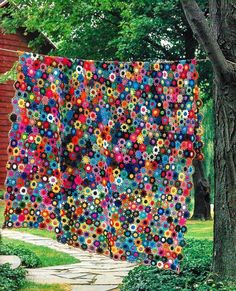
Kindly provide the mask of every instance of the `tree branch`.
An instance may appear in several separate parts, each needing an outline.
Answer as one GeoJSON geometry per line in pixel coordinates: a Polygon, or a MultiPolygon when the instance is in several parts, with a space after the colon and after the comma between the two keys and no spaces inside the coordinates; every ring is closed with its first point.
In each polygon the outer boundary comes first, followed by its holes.
{"type": "Polygon", "coordinates": [[[206,52],[212,64],[216,77],[220,80],[224,80],[229,77],[229,73],[233,74],[233,71],[231,67],[224,56],[223,53],[213,35],[205,17],[203,13],[200,9],[195,0],[180,0],[185,14],[190,26],[193,31],[193,33],[206,52]]]}

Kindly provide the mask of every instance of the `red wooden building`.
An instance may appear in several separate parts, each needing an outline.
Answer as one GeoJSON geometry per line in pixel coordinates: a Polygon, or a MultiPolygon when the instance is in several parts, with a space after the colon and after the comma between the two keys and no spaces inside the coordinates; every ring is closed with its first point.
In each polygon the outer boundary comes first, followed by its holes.
{"type": "MultiPolygon", "coordinates": [[[[10,123],[8,115],[12,112],[12,108],[11,99],[13,98],[15,91],[13,88],[13,81],[9,81],[5,83],[0,83],[0,189],[4,189],[4,184],[6,177],[6,165],[8,157],[7,152],[8,142],[9,144],[8,135],[11,125],[11,121],[10,123]]],[[[8,49],[10,50],[31,51],[28,45],[28,42],[36,37],[40,33],[37,32],[25,34],[24,29],[20,29],[14,34],[6,34],[0,29],[0,48],[8,49]]],[[[10,70],[14,64],[18,59],[17,53],[0,50],[0,75],[10,70]]],[[[45,44],[36,52],[47,54],[51,49],[56,47],[50,42],[50,40],[45,37],[45,44]]],[[[0,9],[4,9],[8,5],[8,1],[0,1],[0,9]]]]}

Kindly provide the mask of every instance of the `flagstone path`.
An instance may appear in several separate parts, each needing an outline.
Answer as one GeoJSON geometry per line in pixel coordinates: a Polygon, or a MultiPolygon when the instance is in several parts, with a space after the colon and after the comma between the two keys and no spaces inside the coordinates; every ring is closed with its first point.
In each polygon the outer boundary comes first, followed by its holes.
{"type": "Polygon", "coordinates": [[[12,239],[16,239],[37,245],[45,246],[58,251],[66,253],[80,260],[80,263],[74,264],[40,268],[34,269],[27,269],[28,273],[28,279],[40,283],[65,283],[72,286],[72,291],[98,291],[119,290],[118,287],[122,280],[135,265],[131,264],[127,262],[115,261],[107,257],[83,251],[77,248],[73,248],[62,244],[50,238],[42,237],[26,233],[9,230],[2,230],[2,236],[12,239]]]}

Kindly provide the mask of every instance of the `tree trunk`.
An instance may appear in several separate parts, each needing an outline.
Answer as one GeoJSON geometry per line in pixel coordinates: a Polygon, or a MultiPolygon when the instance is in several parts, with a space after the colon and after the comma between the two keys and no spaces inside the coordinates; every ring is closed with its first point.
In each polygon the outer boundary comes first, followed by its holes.
{"type": "MultiPolygon", "coordinates": [[[[236,85],[235,76],[228,75],[224,77],[226,81],[215,81],[215,90],[214,94],[215,106],[215,159],[214,163],[215,167],[215,188],[214,243],[213,266],[213,270],[217,273],[225,277],[230,276],[236,278],[236,85]]],[[[223,53],[226,59],[236,62],[236,53],[235,48],[236,42],[235,23],[236,3],[232,0],[222,0],[220,1],[211,1],[210,6],[210,10],[212,22],[212,29],[223,53]]]]}
{"type": "Polygon", "coordinates": [[[208,55],[213,67],[215,75],[214,93],[215,107],[215,148],[214,146],[215,183],[214,234],[213,271],[217,273],[221,278],[225,278],[229,277],[236,278],[236,48],[236,4],[234,0],[210,0],[210,16],[211,30],[203,14],[194,0],[181,0],[186,17],[191,27],[199,42],[203,47],[208,55]]]}
{"type": "Polygon", "coordinates": [[[195,173],[193,174],[194,194],[194,210],[193,214],[192,219],[200,219],[207,220],[211,219],[210,208],[210,186],[208,180],[204,178],[204,173],[203,162],[198,160],[194,160],[193,163],[195,169],[195,173]]]}
{"type": "Polygon", "coordinates": [[[214,232],[214,243],[213,266],[214,271],[222,276],[227,277],[227,276],[236,277],[236,83],[226,84],[220,84],[217,81],[215,96],[215,110],[216,114],[215,123],[216,130],[215,139],[215,199],[214,232]]]}

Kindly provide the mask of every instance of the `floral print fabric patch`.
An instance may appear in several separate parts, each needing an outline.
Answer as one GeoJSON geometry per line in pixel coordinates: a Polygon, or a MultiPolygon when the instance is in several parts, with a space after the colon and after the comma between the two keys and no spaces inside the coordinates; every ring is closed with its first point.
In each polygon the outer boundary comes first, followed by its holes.
{"type": "Polygon", "coordinates": [[[29,53],[20,54],[15,85],[16,93],[13,99],[12,127],[10,133],[9,160],[7,165],[5,227],[25,227],[46,229],[55,231],[59,241],[86,250],[109,256],[116,260],[126,260],[178,271],[182,255],[182,248],[185,244],[186,220],[189,216],[188,206],[192,187],[193,159],[202,159],[202,135],[199,92],[196,82],[198,77],[195,66],[195,61],[181,61],[174,63],[130,62],[110,62],[86,61],[78,59],[72,60],[61,57],[42,56],[29,53]]]}

